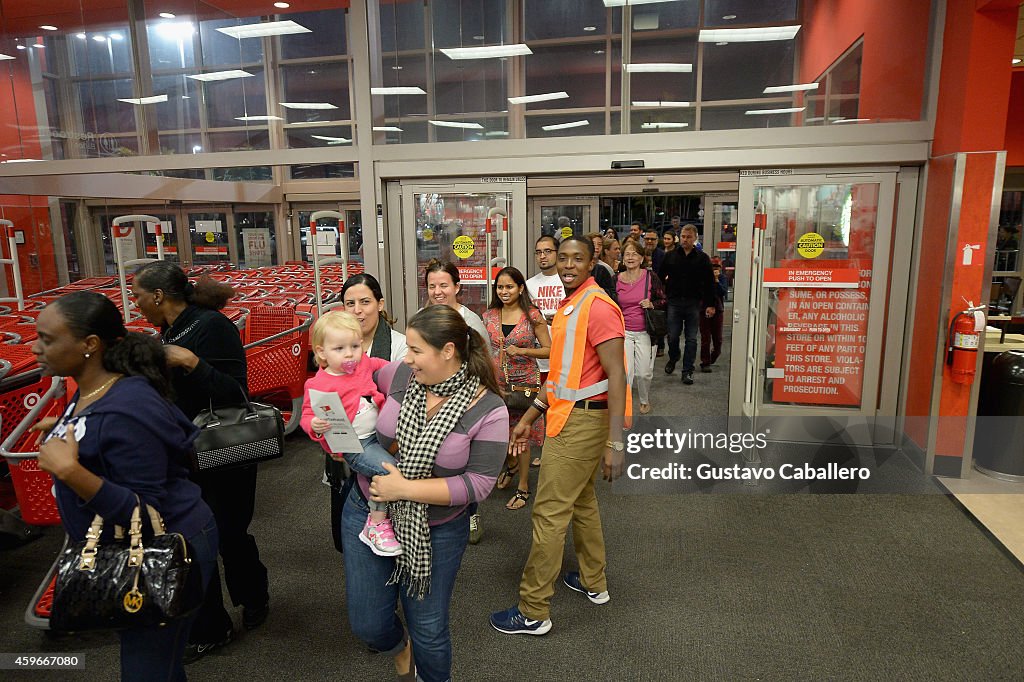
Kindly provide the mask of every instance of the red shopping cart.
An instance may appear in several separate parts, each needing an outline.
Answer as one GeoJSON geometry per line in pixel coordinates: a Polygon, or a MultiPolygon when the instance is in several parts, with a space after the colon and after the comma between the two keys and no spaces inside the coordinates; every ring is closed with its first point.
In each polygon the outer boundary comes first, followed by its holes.
{"type": "Polygon", "coordinates": [[[289,307],[276,307],[256,304],[250,308],[243,334],[248,368],[247,374],[249,391],[252,396],[280,407],[286,422],[285,433],[290,433],[297,428],[301,414],[304,384],[308,375],[309,349],[308,330],[313,320],[312,314],[297,311],[289,307]]]}

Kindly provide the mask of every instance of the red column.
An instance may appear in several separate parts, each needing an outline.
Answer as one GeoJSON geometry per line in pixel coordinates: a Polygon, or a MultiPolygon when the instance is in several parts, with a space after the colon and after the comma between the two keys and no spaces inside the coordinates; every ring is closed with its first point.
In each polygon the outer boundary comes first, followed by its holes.
{"type": "Polygon", "coordinates": [[[967,299],[977,304],[987,302],[989,285],[984,279],[993,202],[1002,186],[1007,113],[1010,99],[1011,65],[1019,0],[950,0],[947,5],[932,157],[928,165],[923,231],[919,240],[920,267],[915,289],[915,313],[907,403],[907,434],[929,455],[930,471],[940,475],[959,476],[964,472],[965,435],[970,411],[971,385],[955,383],[944,361],[945,328],[967,299]],[[967,265],[961,251],[965,245],[978,245],[967,265]],[[914,420],[915,416],[933,418],[914,420]]]}

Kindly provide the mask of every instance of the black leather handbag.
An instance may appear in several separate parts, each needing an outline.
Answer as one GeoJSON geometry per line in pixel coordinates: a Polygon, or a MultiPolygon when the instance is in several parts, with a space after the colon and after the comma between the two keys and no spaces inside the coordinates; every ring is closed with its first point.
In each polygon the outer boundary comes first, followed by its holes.
{"type": "MultiPolygon", "coordinates": [[[[657,309],[645,309],[644,310],[646,329],[653,342],[658,340],[667,335],[667,318],[665,310],[657,309]]],[[[645,285],[645,299],[649,299],[651,279],[652,273],[648,270],[645,285]]]]}
{"type": "Polygon", "coordinates": [[[539,368],[535,360],[533,364],[536,376],[534,383],[514,383],[509,379],[508,364],[508,356],[503,349],[501,353],[502,357],[501,367],[506,381],[506,388],[504,398],[507,407],[511,410],[524,412],[531,407],[534,399],[540,395],[540,375],[539,368]]]}
{"type": "Polygon", "coordinates": [[[56,632],[133,628],[158,625],[186,617],[202,605],[203,591],[200,566],[193,559],[192,547],[180,533],[166,533],[162,519],[156,511],[147,506],[155,536],[143,545],[139,504],[132,514],[128,539],[123,538],[123,529],[117,527],[113,543],[99,545],[104,520],[97,514],[84,541],[72,544],[64,550],[59,559],[49,628],[56,632]]]}
{"type": "Polygon", "coordinates": [[[276,407],[251,401],[239,389],[246,402],[237,406],[210,408],[196,416],[193,423],[201,429],[195,442],[192,468],[194,472],[221,470],[273,459],[283,456],[284,446],[284,424],[282,415],[276,407]]]}

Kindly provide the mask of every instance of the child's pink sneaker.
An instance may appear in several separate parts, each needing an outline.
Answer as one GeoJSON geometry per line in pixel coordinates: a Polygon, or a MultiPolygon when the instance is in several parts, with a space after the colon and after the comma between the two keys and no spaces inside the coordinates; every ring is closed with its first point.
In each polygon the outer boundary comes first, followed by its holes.
{"type": "Polygon", "coordinates": [[[386,519],[377,524],[373,523],[368,516],[364,528],[358,538],[371,549],[377,556],[392,557],[401,555],[403,550],[395,536],[392,524],[390,519],[386,519]]]}

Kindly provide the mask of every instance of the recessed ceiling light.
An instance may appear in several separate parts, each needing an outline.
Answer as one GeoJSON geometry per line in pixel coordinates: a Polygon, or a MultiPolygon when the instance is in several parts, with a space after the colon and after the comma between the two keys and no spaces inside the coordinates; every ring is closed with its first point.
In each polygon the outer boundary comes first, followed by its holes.
{"type": "Polygon", "coordinates": [[[24,50],[27,48],[23,45],[20,45],[20,44],[16,46],[16,49],[20,50],[24,50]]]}
{"type": "Polygon", "coordinates": [[[57,31],[58,27],[51,25],[40,25],[39,28],[44,30],[51,31],[57,31]]]}
{"type": "Polygon", "coordinates": [[[790,108],[781,108],[767,109],[749,110],[745,111],[745,115],[769,115],[776,114],[797,113],[803,111],[807,107],[792,107],[790,108]]]}
{"type": "Polygon", "coordinates": [[[286,2],[275,2],[274,5],[275,8],[284,9],[290,8],[290,4],[286,2]]]}
{"type": "Polygon", "coordinates": [[[577,120],[579,121],[542,126],[542,130],[549,131],[581,127],[589,125],[589,120],[577,120]]]}
{"type": "Polygon", "coordinates": [[[489,131],[484,134],[487,137],[505,137],[510,135],[510,131],[497,130],[495,131],[489,131]]]}
{"type": "Polygon", "coordinates": [[[252,77],[255,75],[241,70],[225,70],[227,71],[212,72],[186,76],[191,79],[205,82],[227,80],[237,78],[252,77]]]}
{"type": "Polygon", "coordinates": [[[247,116],[235,117],[235,120],[242,121],[277,121],[284,120],[280,117],[271,115],[253,115],[247,116]]]}
{"type": "Polygon", "coordinates": [[[725,15],[721,18],[724,20],[732,20],[737,18],[737,15],[733,14],[727,14],[729,15],[725,15]]]}
{"type": "Polygon", "coordinates": [[[93,35],[93,40],[97,42],[106,42],[110,39],[106,36],[100,35],[93,35]]]}
{"type": "Polygon", "coordinates": [[[8,55],[4,54],[0,54],[0,60],[11,60],[15,59],[15,57],[8,55]]]}
{"type": "Polygon", "coordinates": [[[78,33],[74,35],[77,37],[75,38],[81,39],[83,40],[87,38],[87,37],[85,33],[78,33]]]}
{"type": "Polygon", "coordinates": [[[800,29],[800,25],[750,28],[720,29],[704,29],[699,32],[699,42],[718,42],[722,41],[733,42],[758,42],[794,39],[800,29]]]}
{"type": "Polygon", "coordinates": [[[633,63],[625,65],[625,70],[630,73],[688,73],[692,72],[692,64],[684,63],[647,63],[641,64],[633,63]]]}
{"type": "Polygon", "coordinates": [[[601,54],[605,54],[605,50],[594,50],[594,54],[601,55],[601,54]]]}
{"type": "Polygon", "coordinates": [[[379,87],[371,88],[371,95],[425,95],[426,93],[422,88],[415,86],[397,86],[395,87],[379,87]]]}
{"type": "Polygon", "coordinates": [[[391,69],[396,71],[403,70],[404,67],[400,65],[394,65],[396,66],[391,66],[391,69]]]}
{"type": "Polygon", "coordinates": [[[475,40],[484,40],[486,36],[482,35],[474,35],[473,38],[475,40]]]}
{"type": "Polygon", "coordinates": [[[596,26],[586,26],[582,28],[584,31],[589,32],[596,31],[596,26]]]}
{"type": "Polygon", "coordinates": [[[819,84],[817,83],[807,83],[805,84],[797,84],[767,87],[763,90],[763,94],[768,94],[788,92],[818,90],[819,84]]]}
{"type": "Polygon", "coordinates": [[[37,42],[29,46],[35,48],[41,48],[39,49],[45,48],[45,45],[41,43],[37,42]]]}
{"type": "Polygon", "coordinates": [[[167,94],[140,98],[118,98],[118,101],[136,105],[142,105],[159,103],[168,101],[167,94]]]}
{"type": "Polygon", "coordinates": [[[114,40],[122,40],[123,38],[122,34],[118,33],[113,33],[109,34],[109,37],[114,40]]]}
{"type": "Polygon", "coordinates": [[[176,15],[172,13],[168,12],[160,12],[158,16],[165,19],[171,19],[176,18],[176,15]]]}
{"type": "Polygon", "coordinates": [[[461,60],[491,58],[498,58],[533,54],[531,49],[526,44],[510,44],[508,45],[503,45],[476,47],[453,48],[441,49],[441,52],[453,60],[461,60]]]}
{"type": "Polygon", "coordinates": [[[400,127],[392,126],[374,126],[372,131],[381,132],[404,132],[400,127]]]}
{"type": "Polygon", "coordinates": [[[308,33],[313,31],[291,20],[267,22],[230,27],[216,28],[217,31],[240,40],[246,38],[250,38],[308,33]]]}
{"type": "Polygon", "coordinates": [[[464,129],[483,129],[483,126],[478,123],[471,123],[451,121],[447,121],[429,120],[428,122],[432,125],[439,127],[457,128],[464,129]]]}
{"type": "Polygon", "coordinates": [[[729,44],[730,43],[726,42],[722,41],[724,42],[716,42],[715,45],[718,46],[725,46],[729,44]]]}
{"type": "Polygon", "coordinates": [[[546,101],[568,98],[568,94],[563,91],[556,92],[525,96],[509,97],[508,101],[513,104],[523,104],[546,101]]]}
{"type": "Polygon", "coordinates": [[[319,103],[292,103],[280,102],[280,106],[291,109],[304,110],[326,110],[337,109],[338,107],[332,104],[323,102],[319,103]]]}
{"type": "Polygon", "coordinates": [[[1022,61],[1022,59],[1018,57],[1016,57],[1012,59],[1012,64],[1015,65],[1020,64],[1022,61]]]}

